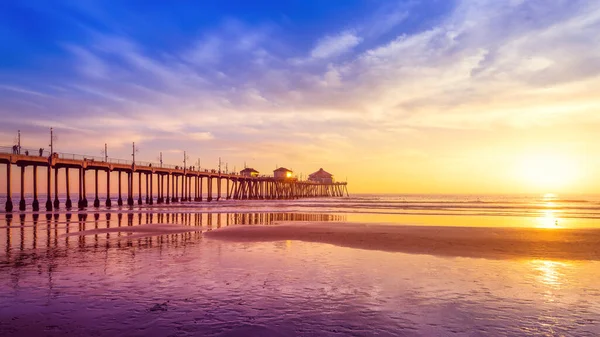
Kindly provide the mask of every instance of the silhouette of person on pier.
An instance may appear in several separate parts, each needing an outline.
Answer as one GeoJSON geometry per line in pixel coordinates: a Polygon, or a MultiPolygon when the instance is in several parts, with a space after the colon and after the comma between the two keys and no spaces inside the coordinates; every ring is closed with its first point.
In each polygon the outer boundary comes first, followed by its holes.
{"type": "Polygon", "coordinates": [[[39,150],[39,156],[43,156],[43,152],[44,150],[45,149],[41,148],[39,150]]]}
{"type": "Polygon", "coordinates": [[[26,157],[27,156],[29,156],[29,152],[27,149],[25,152],[26,157]]]}
{"type": "Polygon", "coordinates": [[[13,145],[12,150],[12,154],[18,154],[18,149],[17,145],[13,145]]]}

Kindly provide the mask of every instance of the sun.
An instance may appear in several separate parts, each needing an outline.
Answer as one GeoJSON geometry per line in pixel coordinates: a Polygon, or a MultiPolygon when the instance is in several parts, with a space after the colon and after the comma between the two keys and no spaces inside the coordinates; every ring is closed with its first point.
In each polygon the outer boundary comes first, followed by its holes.
{"type": "Polygon", "coordinates": [[[551,154],[534,154],[528,156],[522,160],[519,169],[519,173],[524,183],[528,184],[532,187],[549,191],[552,191],[566,187],[572,184],[577,178],[579,171],[576,163],[566,156],[551,154]]]}

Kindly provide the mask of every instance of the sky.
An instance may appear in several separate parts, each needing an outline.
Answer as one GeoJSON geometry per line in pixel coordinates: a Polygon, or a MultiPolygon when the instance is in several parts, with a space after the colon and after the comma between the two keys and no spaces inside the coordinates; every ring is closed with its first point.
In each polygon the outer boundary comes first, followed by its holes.
{"type": "Polygon", "coordinates": [[[350,193],[592,193],[600,189],[600,93],[600,2],[577,0],[413,0],[163,1],[21,0],[0,2],[0,146],[12,146],[20,129],[23,148],[48,148],[50,126],[56,134],[55,151],[100,156],[106,142],[110,157],[130,159],[132,142],[137,143],[137,160],[156,161],[161,151],[165,164],[182,165],[184,150],[192,163],[200,159],[200,167],[217,168],[219,157],[232,170],[250,166],[265,174],[282,165],[305,177],[321,167],[349,183],[350,193]]]}

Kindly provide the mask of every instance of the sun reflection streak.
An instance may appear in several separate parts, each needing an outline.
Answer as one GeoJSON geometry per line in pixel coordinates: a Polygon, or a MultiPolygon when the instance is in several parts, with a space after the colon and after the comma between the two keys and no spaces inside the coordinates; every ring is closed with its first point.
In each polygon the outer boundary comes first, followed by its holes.
{"type": "Polygon", "coordinates": [[[555,228],[559,228],[558,218],[556,215],[558,212],[555,210],[544,210],[541,215],[537,220],[538,226],[536,227],[541,228],[549,228],[547,229],[555,228]]]}
{"type": "Polygon", "coordinates": [[[546,208],[545,210],[541,211],[541,213],[537,220],[538,225],[536,226],[539,228],[560,228],[559,223],[559,217],[557,216],[559,212],[556,208],[557,206],[554,201],[558,197],[554,194],[548,193],[543,196],[542,201],[542,206],[546,208]]]}
{"type": "Polygon", "coordinates": [[[554,288],[558,288],[562,286],[564,281],[564,274],[563,270],[571,265],[566,262],[562,262],[546,260],[531,260],[532,269],[536,272],[536,278],[539,283],[550,286],[554,288]]]}
{"type": "Polygon", "coordinates": [[[530,262],[537,282],[541,285],[548,287],[543,293],[543,297],[546,302],[556,302],[556,291],[560,290],[565,281],[565,274],[564,272],[565,268],[569,267],[569,263],[546,260],[531,260],[530,262]]]}

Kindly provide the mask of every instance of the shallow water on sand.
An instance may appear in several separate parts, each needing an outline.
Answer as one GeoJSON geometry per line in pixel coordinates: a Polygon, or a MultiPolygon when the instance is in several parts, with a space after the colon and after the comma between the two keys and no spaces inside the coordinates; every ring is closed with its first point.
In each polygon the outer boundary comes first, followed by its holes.
{"type": "Polygon", "coordinates": [[[551,336],[556,335],[593,336],[600,335],[600,290],[597,283],[600,267],[599,261],[559,261],[532,259],[495,260],[408,254],[349,248],[320,243],[285,240],[270,242],[231,242],[204,237],[201,232],[239,223],[254,225],[299,221],[337,224],[347,220],[344,216],[303,213],[132,213],[126,212],[83,216],[62,214],[34,219],[33,215],[16,216],[0,225],[0,336],[62,336],[66,335],[105,336],[407,336],[481,336],[496,335],[551,336]],[[170,232],[162,224],[171,224],[170,232]]]}

